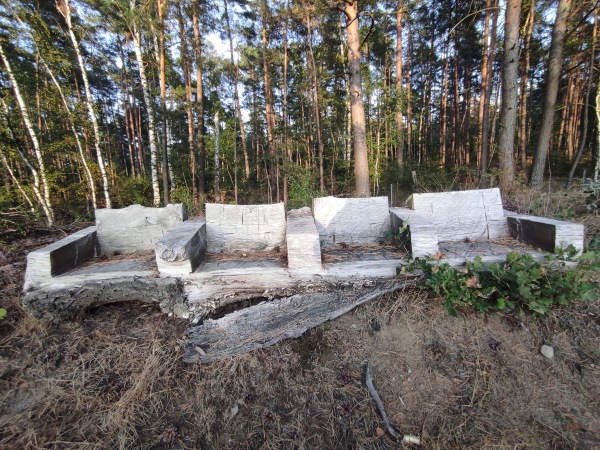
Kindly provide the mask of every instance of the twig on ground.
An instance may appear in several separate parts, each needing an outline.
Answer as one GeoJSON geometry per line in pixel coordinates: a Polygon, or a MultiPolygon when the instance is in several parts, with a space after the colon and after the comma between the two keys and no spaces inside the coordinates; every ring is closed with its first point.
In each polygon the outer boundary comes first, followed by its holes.
{"type": "Polygon", "coordinates": [[[402,439],[403,436],[394,429],[391,424],[387,415],[384,407],[380,397],[377,391],[374,386],[373,381],[372,375],[371,366],[367,359],[365,362],[366,369],[365,370],[365,381],[370,393],[374,400],[377,406],[379,413],[383,420],[390,435],[397,439],[402,439]]]}

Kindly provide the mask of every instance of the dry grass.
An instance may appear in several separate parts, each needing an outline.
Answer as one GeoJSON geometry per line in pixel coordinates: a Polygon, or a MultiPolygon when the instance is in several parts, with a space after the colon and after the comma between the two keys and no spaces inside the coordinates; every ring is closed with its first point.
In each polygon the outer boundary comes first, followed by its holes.
{"type": "Polygon", "coordinates": [[[26,247],[17,243],[0,254],[2,305],[9,310],[9,317],[0,323],[0,449],[393,449],[401,446],[387,435],[378,438],[376,430],[384,425],[363,382],[363,361],[368,358],[373,368],[374,381],[392,423],[402,432],[421,436],[425,449],[600,449],[600,303],[580,304],[558,311],[546,322],[506,315],[482,315],[463,311],[459,318],[450,317],[437,300],[416,289],[382,297],[300,338],[229,360],[205,365],[185,365],[181,360],[186,323],[163,315],[156,307],[136,303],[105,306],[86,313],[74,321],[54,326],[45,325],[26,315],[18,304],[26,247]],[[549,361],[538,352],[543,343],[554,346],[555,358],[549,361]]]}

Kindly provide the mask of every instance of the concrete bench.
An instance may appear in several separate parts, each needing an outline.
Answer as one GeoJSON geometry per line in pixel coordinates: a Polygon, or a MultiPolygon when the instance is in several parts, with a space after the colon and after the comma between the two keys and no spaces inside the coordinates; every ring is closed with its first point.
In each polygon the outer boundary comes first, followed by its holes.
{"type": "Polygon", "coordinates": [[[165,236],[156,242],[155,253],[157,267],[161,276],[184,276],[194,272],[203,260],[207,248],[206,229],[206,224],[205,220],[185,221],[178,227],[172,230],[165,236]]]}
{"type": "Polygon", "coordinates": [[[341,244],[365,244],[384,241],[388,236],[390,229],[390,220],[387,197],[353,198],[338,198],[330,196],[313,199],[313,212],[316,226],[320,237],[321,245],[325,247],[341,244]]]}
{"type": "Polygon", "coordinates": [[[288,268],[293,270],[296,269],[304,270],[303,269],[320,271],[322,267],[321,252],[319,234],[316,227],[314,218],[310,209],[307,207],[296,210],[288,211],[287,218],[286,236],[288,257],[288,268]]]}
{"type": "Polygon", "coordinates": [[[411,195],[407,201],[408,208],[391,208],[390,213],[392,218],[393,232],[397,233],[402,225],[407,224],[410,229],[411,244],[413,248],[413,256],[434,255],[437,251],[439,242],[452,242],[485,240],[511,236],[529,244],[547,251],[554,251],[556,247],[566,247],[572,245],[579,250],[583,249],[584,230],[583,225],[532,216],[516,214],[504,211],[499,188],[433,193],[420,193],[411,195]]]}
{"type": "Polygon", "coordinates": [[[212,253],[235,252],[247,252],[267,250],[284,247],[286,242],[286,220],[284,203],[257,205],[238,205],[216,204],[207,203],[205,206],[206,210],[206,220],[207,252],[212,253]]]}

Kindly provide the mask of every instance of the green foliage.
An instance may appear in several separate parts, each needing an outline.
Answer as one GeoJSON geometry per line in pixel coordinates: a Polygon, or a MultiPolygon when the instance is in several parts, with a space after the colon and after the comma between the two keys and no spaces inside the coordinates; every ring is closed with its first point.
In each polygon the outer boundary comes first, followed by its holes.
{"type": "Polygon", "coordinates": [[[294,209],[312,205],[312,198],[320,196],[320,193],[316,187],[317,185],[317,178],[310,168],[305,168],[298,166],[290,166],[288,174],[288,195],[289,199],[287,205],[288,209],[294,209]]]}
{"type": "Polygon", "coordinates": [[[508,254],[504,263],[485,264],[480,257],[460,268],[454,268],[446,263],[439,263],[430,259],[416,259],[403,270],[411,272],[418,269],[422,271],[426,287],[445,298],[444,306],[451,315],[457,315],[456,307],[469,307],[481,312],[488,312],[498,310],[512,310],[520,313],[527,312],[540,317],[546,316],[553,306],[566,306],[575,301],[580,300],[584,301],[598,298],[596,283],[591,280],[592,271],[598,264],[598,256],[591,251],[580,255],[578,264],[574,267],[567,266],[565,262],[560,260],[561,256],[571,258],[576,253],[575,249],[569,249],[548,259],[545,264],[538,263],[531,255],[512,252],[508,254]]]}
{"type": "Polygon", "coordinates": [[[1,320],[5,318],[7,314],[7,310],[4,308],[0,308],[0,320],[1,320]]]}
{"type": "MultiPolygon", "coordinates": [[[[151,179],[142,177],[135,178],[123,177],[119,177],[111,194],[114,204],[112,208],[128,206],[134,204],[139,204],[143,206],[152,206],[152,190],[151,179]]],[[[101,191],[97,191],[100,199],[102,196],[101,191]]]]}

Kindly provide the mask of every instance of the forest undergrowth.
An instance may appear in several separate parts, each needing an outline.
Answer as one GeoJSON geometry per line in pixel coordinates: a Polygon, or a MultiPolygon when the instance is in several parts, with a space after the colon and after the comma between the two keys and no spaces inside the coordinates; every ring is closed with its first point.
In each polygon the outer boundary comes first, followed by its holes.
{"type": "MultiPolygon", "coordinates": [[[[183,364],[182,355],[187,322],[164,316],[156,306],[134,303],[113,304],[88,311],[75,320],[57,325],[46,325],[27,315],[19,305],[26,253],[64,235],[64,231],[49,231],[31,224],[9,237],[3,236],[0,252],[1,305],[8,313],[0,323],[0,449],[389,449],[402,447],[389,435],[364,382],[364,361],[368,359],[373,369],[373,380],[392,423],[401,433],[419,436],[424,449],[510,448],[591,449],[600,447],[600,302],[575,302],[567,307],[553,308],[545,319],[505,311],[485,314],[459,308],[457,317],[451,317],[443,307],[443,300],[426,291],[413,288],[375,300],[296,339],[224,361],[201,365],[183,364]],[[555,349],[552,360],[540,354],[542,344],[555,349]]],[[[578,190],[533,191],[522,189],[503,199],[511,210],[584,222],[590,248],[598,244],[600,217],[588,208],[587,195],[578,190]]]]}

